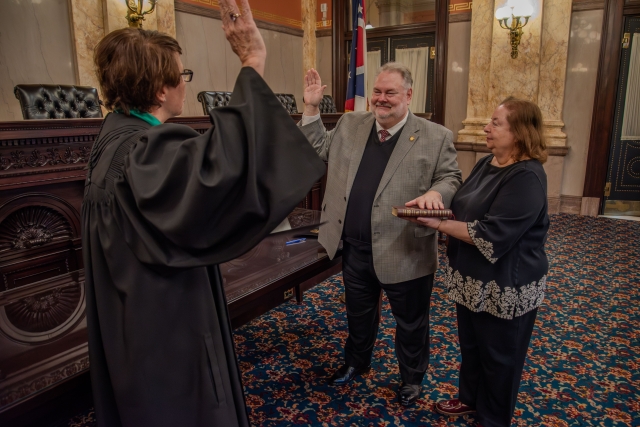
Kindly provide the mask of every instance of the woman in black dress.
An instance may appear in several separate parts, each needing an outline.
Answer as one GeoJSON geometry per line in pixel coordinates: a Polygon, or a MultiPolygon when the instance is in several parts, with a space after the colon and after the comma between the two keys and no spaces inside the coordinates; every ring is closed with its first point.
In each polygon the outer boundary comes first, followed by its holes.
{"type": "Polygon", "coordinates": [[[540,109],[532,102],[508,98],[494,110],[490,123],[483,129],[487,136],[487,146],[492,153],[478,162],[452,201],[452,208],[457,220],[442,220],[434,218],[419,218],[420,223],[450,235],[448,250],[449,263],[445,280],[450,298],[456,302],[459,338],[462,360],[459,378],[459,398],[436,403],[436,411],[449,416],[475,413],[480,427],[510,426],[516,403],[520,380],[538,308],[544,299],[548,263],[544,248],[549,225],[546,175],[542,166],[547,157],[540,109]]]}

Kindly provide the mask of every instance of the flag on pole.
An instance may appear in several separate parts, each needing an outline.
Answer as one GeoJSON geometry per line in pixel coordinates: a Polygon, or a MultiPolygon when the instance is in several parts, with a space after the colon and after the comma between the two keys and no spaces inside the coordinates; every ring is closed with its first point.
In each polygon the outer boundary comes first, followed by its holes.
{"type": "Polygon", "coordinates": [[[345,112],[354,111],[367,111],[367,98],[365,92],[366,56],[365,8],[362,0],[352,0],[353,31],[347,88],[347,93],[345,105],[345,112]]]}

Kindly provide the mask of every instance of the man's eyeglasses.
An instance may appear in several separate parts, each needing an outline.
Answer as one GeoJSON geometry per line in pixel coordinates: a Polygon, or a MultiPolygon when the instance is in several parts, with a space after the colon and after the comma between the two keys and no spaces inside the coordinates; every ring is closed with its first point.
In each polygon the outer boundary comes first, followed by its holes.
{"type": "Polygon", "coordinates": [[[185,70],[181,73],[180,74],[185,82],[189,82],[192,80],[194,72],[192,70],[188,69],[183,69],[185,70]]]}

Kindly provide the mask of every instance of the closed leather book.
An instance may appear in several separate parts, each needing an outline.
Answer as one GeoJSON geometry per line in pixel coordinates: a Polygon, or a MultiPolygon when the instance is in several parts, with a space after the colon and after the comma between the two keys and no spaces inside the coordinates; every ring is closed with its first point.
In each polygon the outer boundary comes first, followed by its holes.
{"type": "Polygon", "coordinates": [[[403,217],[432,217],[446,219],[451,218],[453,215],[451,209],[422,209],[415,207],[398,206],[394,206],[392,209],[392,215],[402,218],[403,217]]]}

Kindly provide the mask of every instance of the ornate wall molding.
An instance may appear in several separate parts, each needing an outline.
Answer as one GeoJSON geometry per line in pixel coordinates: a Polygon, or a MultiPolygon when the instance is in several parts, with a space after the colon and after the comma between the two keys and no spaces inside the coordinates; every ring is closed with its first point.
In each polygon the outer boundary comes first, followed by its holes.
{"type": "Polygon", "coordinates": [[[472,18],[472,11],[467,11],[469,12],[451,13],[449,15],[449,23],[458,22],[470,22],[472,18]]]}
{"type": "MultiPolygon", "coordinates": [[[[175,0],[175,10],[178,11],[220,20],[220,11],[206,7],[184,2],[179,0],[175,0]]],[[[258,19],[255,19],[257,27],[268,30],[292,35],[302,37],[304,33],[303,29],[292,28],[284,25],[280,25],[258,19]]]]}
{"type": "Polygon", "coordinates": [[[62,148],[48,148],[44,150],[34,149],[30,152],[26,152],[21,150],[10,151],[8,155],[4,155],[0,152],[0,169],[5,171],[11,169],[34,168],[64,164],[68,165],[80,163],[82,164],[87,163],[90,152],[90,146],[87,145],[74,149],[70,147],[62,148]]]}
{"type": "Polygon", "coordinates": [[[579,11],[594,10],[603,10],[604,8],[605,0],[573,0],[572,7],[573,12],[579,11]]]}
{"type": "Polygon", "coordinates": [[[1,381],[2,386],[2,392],[0,392],[0,407],[4,410],[9,409],[26,398],[38,392],[48,388],[82,373],[89,369],[89,357],[86,343],[68,352],[55,357],[45,363],[44,366],[35,367],[19,374],[14,377],[9,377],[1,381]]]}

